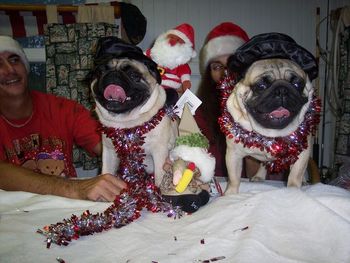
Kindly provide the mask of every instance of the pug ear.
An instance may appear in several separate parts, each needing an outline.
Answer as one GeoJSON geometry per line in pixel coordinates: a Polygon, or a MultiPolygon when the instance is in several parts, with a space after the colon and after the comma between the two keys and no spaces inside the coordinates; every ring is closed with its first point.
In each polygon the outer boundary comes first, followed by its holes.
{"type": "Polygon", "coordinates": [[[161,76],[159,71],[158,68],[157,64],[153,61],[152,60],[150,61],[146,60],[148,61],[145,61],[144,63],[148,69],[150,73],[156,80],[158,84],[161,84],[161,76]]]}
{"type": "Polygon", "coordinates": [[[158,65],[150,58],[146,56],[143,52],[128,52],[125,57],[135,60],[144,64],[147,68],[150,73],[156,80],[158,84],[161,84],[161,77],[160,73],[158,69],[158,65]]]}

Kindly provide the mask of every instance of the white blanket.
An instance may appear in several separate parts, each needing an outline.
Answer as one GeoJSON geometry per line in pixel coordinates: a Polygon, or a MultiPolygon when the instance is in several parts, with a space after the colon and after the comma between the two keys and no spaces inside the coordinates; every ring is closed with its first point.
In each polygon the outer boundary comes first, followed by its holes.
{"type": "Polygon", "coordinates": [[[93,213],[104,211],[110,204],[66,199],[60,197],[39,195],[22,192],[10,192],[0,191],[0,262],[57,262],[56,257],[62,258],[66,263],[79,262],[129,263],[134,262],[184,263],[199,262],[216,258],[218,263],[229,262],[265,263],[281,262],[350,263],[350,192],[340,188],[321,184],[303,187],[301,190],[257,183],[242,182],[240,194],[215,198],[208,204],[192,215],[187,215],[179,219],[168,218],[164,213],[154,214],[145,210],[141,217],[127,226],[80,238],[71,242],[67,247],[52,244],[50,249],[46,249],[45,237],[37,233],[36,230],[50,224],[56,223],[74,214],[79,216],[88,209],[93,213]]]}

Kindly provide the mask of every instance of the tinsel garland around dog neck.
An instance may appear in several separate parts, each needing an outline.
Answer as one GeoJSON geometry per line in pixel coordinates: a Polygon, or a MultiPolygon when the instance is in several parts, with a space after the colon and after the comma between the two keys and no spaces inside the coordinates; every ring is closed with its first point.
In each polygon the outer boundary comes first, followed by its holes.
{"type": "Polygon", "coordinates": [[[218,120],[221,130],[229,139],[233,139],[237,143],[241,142],[244,146],[249,148],[254,147],[258,148],[271,154],[276,159],[273,161],[268,161],[264,163],[266,168],[269,173],[276,173],[287,170],[293,164],[298,160],[298,157],[301,152],[308,147],[308,143],[307,138],[310,133],[315,133],[318,124],[320,120],[321,103],[319,98],[314,96],[304,117],[303,121],[296,130],[287,136],[283,137],[267,137],[253,131],[246,130],[237,122],[233,118],[227,109],[226,103],[236,84],[233,76],[228,74],[225,77],[220,83],[217,88],[221,90],[221,106],[222,114],[218,120]]]}
{"type": "Polygon", "coordinates": [[[153,129],[162,119],[166,113],[165,109],[163,108],[150,120],[142,125],[130,128],[118,129],[120,128],[106,127],[102,126],[101,131],[109,138],[110,138],[114,145],[116,153],[117,153],[120,160],[118,174],[123,180],[129,184],[138,181],[142,181],[149,178],[145,170],[143,162],[145,155],[142,145],[144,144],[144,135],[153,129]],[[145,176],[148,178],[141,178],[145,176]]]}
{"type": "Polygon", "coordinates": [[[68,245],[72,239],[77,239],[82,236],[104,231],[114,227],[119,228],[130,223],[140,217],[143,208],[153,212],[166,212],[168,217],[180,217],[183,213],[179,207],[174,207],[170,204],[164,201],[157,186],[155,184],[152,176],[147,173],[143,163],[145,155],[144,151],[141,146],[144,144],[144,135],[157,126],[166,114],[173,120],[175,120],[175,114],[172,109],[163,108],[149,121],[137,127],[126,129],[119,129],[108,127],[101,127],[101,131],[106,134],[107,137],[111,139],[120,160],[119,168],[117,174],[126,182],[128,187],[115,199],[113,204],[102,213],[92,214],[87,210],[79,217],[72,215],[70,219],[65,219],[61,222],[44,227],[43,230],[39,229],[38,232],[46,236],[47,247],[49,248],[52,242],[60,245],[68,245]]]}

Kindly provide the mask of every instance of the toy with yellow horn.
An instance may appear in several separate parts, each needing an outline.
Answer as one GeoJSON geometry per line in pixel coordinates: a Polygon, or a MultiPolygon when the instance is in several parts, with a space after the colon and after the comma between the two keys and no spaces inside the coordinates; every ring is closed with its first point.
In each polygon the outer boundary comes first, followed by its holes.
{"type": "Polygon", "coordinates": [[[202,206],[208,203],[210,197],[209,192],[209,183],[212,179],[214,175],[215,163],[215,158],[208,152],[209,144],[207,138],[203,135],[198,127],[196,122],[189,109],[187,104],[185,104],[179,126],[179,135],[176,140],[175,147],[170,153],[169,157],[171,162],[171,166],[164,177],[160,187],[164,199],[176,206],[180,206],[184,212],[192,213],[196,211],[202,206]]]}

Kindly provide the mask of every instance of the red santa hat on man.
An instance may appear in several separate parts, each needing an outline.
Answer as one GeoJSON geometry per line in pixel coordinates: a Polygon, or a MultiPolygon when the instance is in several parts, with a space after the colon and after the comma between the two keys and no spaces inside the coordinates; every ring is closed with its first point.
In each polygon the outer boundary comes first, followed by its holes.
{"type": "Polygon", "coordinates": [[[196,55],[195,46],[194,31],[193,27],[189,24],[188,23],[184,23],[177,26],[173,29],[168,30],[165,34],[167,35],[172,34],[177,36],[182,39],[185,43],[190,45],[191,46],[193,50],[192,57],[193,59],[196,55]]]}
{"type": "Polygon", "coordinates": [[[239,26],[230,22],[223,22],[211,30],[206,38],[205,43],[201,51],[200,69],[203,76],[207,66],[211,61],[213,59],[220,56],[229,54],[234,53],[236,49],[249,40],[247,33],[239,26]]]}
{"type": "Polygon", "coordinates": [[[28,73],[30,72],[30,68],[28,60],[22,48],[18,42],[11,37],[7,36],[0,36],[0,52],[5,52],[5,51],[14,53],[14,54],[18,55],[25,66],[28,73]]]}

